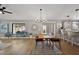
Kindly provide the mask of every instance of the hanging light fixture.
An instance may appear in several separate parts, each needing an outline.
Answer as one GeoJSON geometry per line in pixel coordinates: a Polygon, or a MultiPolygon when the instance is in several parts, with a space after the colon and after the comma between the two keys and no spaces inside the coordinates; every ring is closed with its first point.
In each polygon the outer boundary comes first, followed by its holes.
{"type": "Polygon", "coordinates": [[[70,15],[65,16],[67,17],[67,20],[69,23],[70,19],[70,15]]]}
{"type": "Polygon", "coordinates": [[[79,10],[79,9],[75,9],[76,13],[76,19],[77,21],[78,14],[77,14],[79,10]]]}
{"type": "Polygon", "coordinates": [[[46,18],[43,17],[43,13],[42,10],[44,9],[40,9],[40,16],[35,19],[35,22],[42,23],[47,21],[46,18]]]}

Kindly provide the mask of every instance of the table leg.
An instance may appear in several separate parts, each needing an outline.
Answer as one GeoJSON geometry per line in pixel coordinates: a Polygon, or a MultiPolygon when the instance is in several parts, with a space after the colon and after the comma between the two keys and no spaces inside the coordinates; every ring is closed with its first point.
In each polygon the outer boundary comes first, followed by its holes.
{"type": "Polygon", "coordinates": [[[42,48],[44,48],[44,41],[42,41],[42,48]]]}

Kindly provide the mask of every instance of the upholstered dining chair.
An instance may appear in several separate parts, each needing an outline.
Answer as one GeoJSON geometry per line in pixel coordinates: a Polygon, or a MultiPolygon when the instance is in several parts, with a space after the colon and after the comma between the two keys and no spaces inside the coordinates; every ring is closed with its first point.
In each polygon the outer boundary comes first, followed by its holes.
{"type": "Polygon", "coordinates": [[[53,47],[54,48],[56,41],[59,45],[60,50],[61,48],[61,38],[52,38],[50,39],[53,44],[52,48],[53,47]]]}
{"type": "Polygon", "coordinates": [[[37,35],[35,39],[36,41],[36,48],[39,41],[40,42],[42,43],[42,48],[44,48],[44,37],[41,35],[37,35]]]}

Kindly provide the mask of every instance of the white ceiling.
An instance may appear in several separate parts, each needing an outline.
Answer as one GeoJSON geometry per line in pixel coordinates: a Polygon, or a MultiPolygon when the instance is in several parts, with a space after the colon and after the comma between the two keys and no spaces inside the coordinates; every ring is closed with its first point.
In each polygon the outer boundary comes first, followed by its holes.
{"type": "Polygon", "coordinates": [[[7,19],[12,20],[17,20],[15,19],[22,20],[32,20],[37,18],[38,16],[39,18],[40,9],[43,9],[43,17],[49,20],[62,19],[66,19],[67,17],[65,16],[70,15],[70,19],[75,19],[76,14],[75,9],[79,8],[79,4],[4,4],[1,6],[6,6],[7,9],[5,10],[12,11],[13,14],[6,14],[8,13],[4,14],[0,14],[0,19],[5,19],[9,20],[7,19]]]}

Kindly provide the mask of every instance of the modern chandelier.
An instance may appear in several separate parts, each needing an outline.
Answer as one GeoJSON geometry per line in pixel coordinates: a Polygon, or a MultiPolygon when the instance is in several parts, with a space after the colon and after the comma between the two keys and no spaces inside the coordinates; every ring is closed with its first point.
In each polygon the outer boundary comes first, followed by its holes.
{"type": "Polygon", "coordinates": [[[40,16],[35,19],[35,22],[42,23],[47,21],[47,19],[43,17],[43,11],[42,13],[43,9],[40,9],[40,16]]]}
{"type": "Polygon", "coordinates": [[[75,9],[76,13],[76,21],[78,18],[78,13],[79,9],[75,9]]]}

